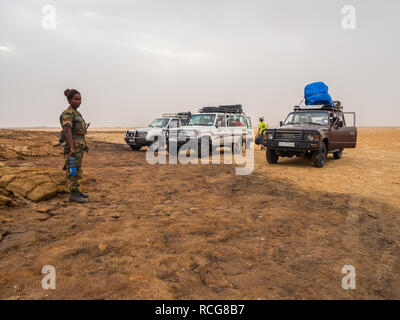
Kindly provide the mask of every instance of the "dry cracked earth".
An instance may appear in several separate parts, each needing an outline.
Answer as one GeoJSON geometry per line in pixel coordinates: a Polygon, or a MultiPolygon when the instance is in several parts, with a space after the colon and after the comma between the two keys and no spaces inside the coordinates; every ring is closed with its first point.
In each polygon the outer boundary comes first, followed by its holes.
{"type": "Polygon", "coordinates": [[[62,169],[63,161],[56,132],[13,130],[0,130],[0,299],[400,299],[400,245],[399,218],[400,156],[400,129],[362,129],[359,133],[358,148],[344,153],[343,159],[337,161],[330,158],[323,169],[314,168],[309,161],[298,159],[283,159],[276,165],[268,165],[265,160],[265,152],[255,148],[255,171],[249,176],[235,176],[235,165],[151,165],[147,163],[145,151],[132,152],[122,141],[123,131],[91,131],[88,137],[90,152],[84,156],[83,191],[90,193],[90,203],[83,205],[69,203],[62,169]],[[42,289],[42,268],[45,264],[56,267],[56,290],[42,289]],[[342,289],[342,268],[350,264],[356,269],[356,290],[342,289]]]}

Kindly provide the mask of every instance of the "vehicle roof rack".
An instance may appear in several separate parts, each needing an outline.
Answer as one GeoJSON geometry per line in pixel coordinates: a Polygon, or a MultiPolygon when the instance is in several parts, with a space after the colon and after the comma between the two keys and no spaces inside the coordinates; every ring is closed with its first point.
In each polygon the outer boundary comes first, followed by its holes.
{"type": "Polygon", "coordinates": [[[309,110],[329,110],[337,112],[342,112],[343,110],[343,108],[340,101],[333,101],[333,104],[313,105],[302,105],[294,106],[294,111],[309,110]]]}
{"type": "Polygon", "coordinates": [[[191,114],[190,110],[189,112],[185,112],[169,113],[165,113],[161,116],[163,117],[170,118],[172,117],[185,118],[189,117],[191,114]]]}
{"type": "Polygon", "coordinates": [[[201,113],[211,113],[220,112],[219,108],[216,106],[206,106],[202,108],[198,111],[201,113]]]}
{"type": "Polygon", "coordinates": [[[224,113],[243,114],[243,112],[244,114],[241,103],[236,105],[221,105],[217,107],[218,106],[208,106],[204,107],[199,110],[200,113],[215,113],[217,112],[224,113]]]}
{"type": "Polygon", "coordinates": [[[234,105],[220,105],[219,108],[220,112],[231,113],[239,113],[237,114],[243,113],[242,105],[241,104],[238,104],[234,105]]]}

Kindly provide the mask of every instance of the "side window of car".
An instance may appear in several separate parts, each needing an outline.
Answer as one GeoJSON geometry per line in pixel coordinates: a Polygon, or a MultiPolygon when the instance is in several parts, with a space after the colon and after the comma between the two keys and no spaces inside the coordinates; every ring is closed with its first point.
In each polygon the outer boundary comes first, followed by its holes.
{"type": "Polygon", "coordinates": [[[252,127],[251,121],[250,117],[246,117],[246,119],[247,127],[250,128],[252,127]]]}
{"type": "Polygon", "coordinates": [[[216,122],[216,126],[221,127],[226,127],[226,119],[224,115],[218,115],[217,118],[216,122]]]}
{"type": "Polygon", "coordinates": [[[179,126],[179,122],[178,121],[180,120],[176,119],[172,119],[170,122],[169,128],[175,128],[179,126]]]}
{"type": "Polygon", "coordinates": [[[236,127],[243,126],[244,124],[244,118],[243,116],[233,115],[229,117],[229,126],[232,127],[236,127]]]}
{"type": "Polygon", "coordinates": [[[345,127],[345,122],[342,115],[341,114],[338,118],[337,125],[339,127],[345,127]]]}

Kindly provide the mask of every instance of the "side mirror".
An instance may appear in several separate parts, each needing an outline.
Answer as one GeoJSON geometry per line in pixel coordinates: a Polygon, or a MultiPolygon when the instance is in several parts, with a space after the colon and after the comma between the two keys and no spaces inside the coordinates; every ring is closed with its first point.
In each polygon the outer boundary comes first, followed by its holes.
{"type": "Polygon", "coordinates": [[[279,121],[281,122],[279,123],[281,128],[283,125],[283,121],[279,121]]]}

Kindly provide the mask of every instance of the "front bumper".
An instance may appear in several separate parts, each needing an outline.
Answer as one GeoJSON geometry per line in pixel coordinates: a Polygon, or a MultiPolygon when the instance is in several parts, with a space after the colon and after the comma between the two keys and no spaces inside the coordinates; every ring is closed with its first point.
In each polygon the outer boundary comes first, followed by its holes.
{"type": "Polygon", "coordinates": [[[152,141],[148,141],[147,142],[146,137],[124,137],[125,141],[128,145],[141,146],[150,146],[152,143],[152,141]]]}
{"type": "Polygon", "coordinates": [[[278,150],[290,151],[297,152],[305,152],[311,150],[318,150],[320,147],[320,141],[311,142],[307,141],[286,141],[271,139],[263,138],[261,142],[263,145],[269,149],[278,150]],[[294,146],[284,146],[280,145],[280,142],[289,142],[294,143],[294,146]]]}

